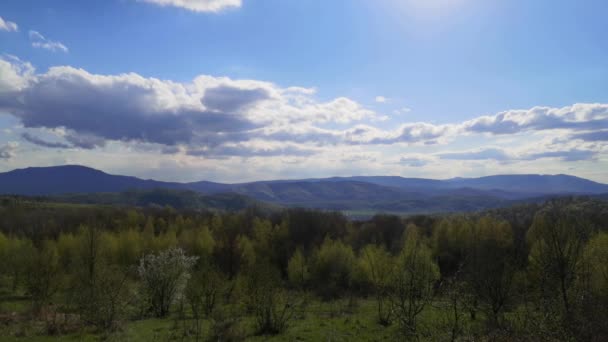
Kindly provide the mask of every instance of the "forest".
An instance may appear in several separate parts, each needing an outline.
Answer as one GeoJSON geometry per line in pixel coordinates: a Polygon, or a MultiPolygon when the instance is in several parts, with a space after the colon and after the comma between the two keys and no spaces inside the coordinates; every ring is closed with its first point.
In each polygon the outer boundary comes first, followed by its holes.
{"type": "Polygon", "coordinates": [[[238,211],[213,211],[154,206],[141,207],[45,202],[33,198],[5,196],[0,198],[0,336],[7,341],[65,340],[70,341],[412,341],[608,341],[608,201],[583,197],[570,197],[474,213],[401,216],[379,214],[365,221],[352,220],[338,212],[303,209],[262,208],[254,206],[238,211]]]}

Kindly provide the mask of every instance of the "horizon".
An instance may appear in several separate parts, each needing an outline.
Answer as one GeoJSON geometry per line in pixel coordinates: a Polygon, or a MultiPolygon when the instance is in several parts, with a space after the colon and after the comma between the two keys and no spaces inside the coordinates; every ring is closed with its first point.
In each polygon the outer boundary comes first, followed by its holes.
{"type": "Polygon", "coordinates": [[[41,166],[31,166],[4,171],[0,172],[0,174],[29,169],[37,169],[67,167],[78,167],[101,172],[111,176],[119,176],[134,177],[139,179],[169,183],[178,183],[185,184],[189,183],[206,182],[231,185],[254,183],[275,182],[291,182],[317,180],[323,180],[335,178],[375,177],[394,177],[406,179],[434,180],[437,181],[447,181],[457,179],[476,179],[490,177],[515,176],[560,176],[573,177],[598,183],[608,185],[608,183],[599,182],[592,179],[590,179],[568,174],[535,174],[531,173],[511,174],[494,174],[478,177],[467,177],[435,178],[413,177],[405,177],[397,175],[361,175],[339,176],[331,176],[320,178],[306,178],[272,179],[261,179],[244,182],[218,182],[206,179],[196,179],[188,181],[176,181],[152,178],[142,178],[134,175],[126,174],[118,174],[85,165],[77,164],[62,164],[64,165],[41,166]]]}
{"type": "Polygon", "coordinates": [[[608,59],[606,2],[591,0],[585,2],[444,0],[300,2],[243,0],[121,0],[78,2],[63,0],[45,3],[33,0],[10,0],[0,3],[0,173],[19,168],[67,164],[85,165],[108,173],[175,182],[204,180],[222,183],[379,175],[442,180],[514,174],[565,174],[608,184],[608,59]]]}

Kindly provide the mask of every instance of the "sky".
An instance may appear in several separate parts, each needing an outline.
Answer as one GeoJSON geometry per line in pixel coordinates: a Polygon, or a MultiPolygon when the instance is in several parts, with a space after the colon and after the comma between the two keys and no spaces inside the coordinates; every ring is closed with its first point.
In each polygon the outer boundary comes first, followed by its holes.
{"type": "Polygon", "coordinates": [[[497,174],[568,174],[608,183],[608,25],[608,2],[601,0],[331,0],[105,0],[101,1],[33,0],[5,0],[0,3],[0,172],[24,167],[81,164],[112,173],[171,181],[211,180],[225,182],[358,175],[392,175],[429,178],[474,177],[497,174]]]}

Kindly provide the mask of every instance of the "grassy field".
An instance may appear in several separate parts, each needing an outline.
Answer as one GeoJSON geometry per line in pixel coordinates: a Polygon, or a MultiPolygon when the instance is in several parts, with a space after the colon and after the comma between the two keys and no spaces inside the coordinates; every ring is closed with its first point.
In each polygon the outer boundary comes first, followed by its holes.
{"type": "MultiPolygon", "coordinates": [[[[279,335],[271,336],[255,336],[254,317],[246,316],[237,317],[226,314],[225,319],[234,321],[230,334],[239,340],[256,341],[396,341],[396,324],[386,327],[376,323],[376,304],[373,300],[361,299],[352,303],[347,300],[328,302],[313,301],[303,310],[297,310],[286,331],[279,335]]],[[[28,320],[18,320],[8,324],[4,322],[0,323],[0,340],[25,342],[34,341],[132,341],[136,342],[171,341],[194,341],[194,321],[190,319],[180,320],[175,316],[165,319],[151,319],[127,321],[123,323],[118,331],[108,336],[101,336],[91,331],[83,330],[51,336],[46,334],[44,322],[32,322],[28,320]]],[[[420,317],[419,324],[419,340],[436,341],[449,340],[449,333],[444,326],[449,313],[437,302],[426,307],[420,317]]],[[[19,298],[5,299],[0,310],[6,321],[7,314],[24,312],[28,306],[26,300],[19,298]]],[[[479,324],[466,320],[465,331],[469,337],[484,328],[479,324]]],[[[202,326],[203,341],[209,339],[213,332],[212,321],[204,320],[202,326]]]]}

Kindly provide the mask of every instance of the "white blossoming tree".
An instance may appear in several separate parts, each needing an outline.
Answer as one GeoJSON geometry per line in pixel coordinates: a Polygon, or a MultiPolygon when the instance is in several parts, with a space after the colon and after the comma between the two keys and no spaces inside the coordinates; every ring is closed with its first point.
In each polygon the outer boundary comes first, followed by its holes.
{"type": "Polygon", "coordinates": [[[142,281],[142,295],[150,311],[157,317],[166,317],[169,313],[171,305],[175,299],[179,297],[184,289],[190,276],[190,270],[199,258],[195,256],[187,256],[181,248],[174,248],[155,254],[150,254],[141,258],[138,268],[138,274],[142,281]]]}

